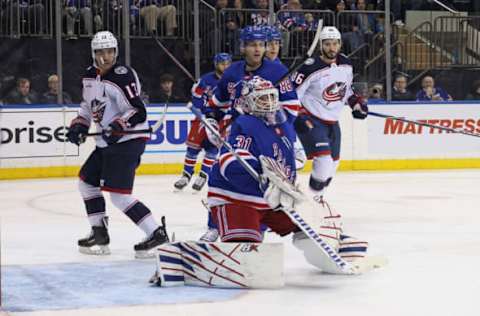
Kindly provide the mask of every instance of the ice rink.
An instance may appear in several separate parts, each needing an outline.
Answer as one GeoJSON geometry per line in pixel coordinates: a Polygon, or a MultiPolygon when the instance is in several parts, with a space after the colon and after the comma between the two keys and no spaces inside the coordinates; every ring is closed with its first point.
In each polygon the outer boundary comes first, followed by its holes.
{"type": "MultiPolygon", "coordinates": [[[[112,255],[105,257],[91,257],[77,253],[76,240],[88,234],[89,228],[82,201],[77,191],[76,178],[37,180],[1,181],[2,292],[4,308],[9,315],[151,315],[159,316],[198,315],[405,315],[480,315],[480,170],[454,170],[392,173],[342,172],[337,175],[327,196],[332,206],[343,215],[345,233],[370,241],[370,254],[386,256],[390,263],[385,267],[360,276],[335,276],[323,274],[305,262],[302,255],[290,244],[290,237],[285,238],[286,251],[285,264],[286,287],[276,290],[231,290],[188,287],[176,288],[153,288],[147,282],[155,268],[154,260],[134,260],[133,245],[145,236],[125,215],[108,204],[112,255]]],[[[176,176],[139,176],[137,180],[134,194],[152,209],[157,219],[166,214],[168,233],[175,232],[177,240],[197,239],[205,229],[206,213],[199,201],[206,193],[192,194],[191,189],[181,193],[173,193],[172,186],[176,176]]],[[[281,240],[269,234],[266,241],[281,240]]],[[[302,182],[309,178],[303,173],[302,182]]]]}

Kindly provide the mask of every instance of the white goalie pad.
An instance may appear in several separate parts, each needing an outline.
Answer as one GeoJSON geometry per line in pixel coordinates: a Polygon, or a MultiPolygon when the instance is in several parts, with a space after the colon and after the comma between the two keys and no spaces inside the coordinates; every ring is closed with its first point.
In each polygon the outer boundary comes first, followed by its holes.
{"type": "Polygon", "coordinates": [[[205,243],[193,242],[179,242],[164,244],[158,247],[156,256],[157,268],[155,274],[150,281],[162,287],[190,285],[208,287],[231,288],[278,288],[284,286],[283,264],[284,252],[282,243],[205,243]]]}

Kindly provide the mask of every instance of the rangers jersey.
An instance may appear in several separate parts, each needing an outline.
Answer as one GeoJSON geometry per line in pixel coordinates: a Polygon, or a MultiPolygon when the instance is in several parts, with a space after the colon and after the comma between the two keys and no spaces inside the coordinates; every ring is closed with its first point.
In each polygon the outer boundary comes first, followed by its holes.
{"type": "MultiPolygon", "coordinates": [[[[258,157],[262,155],[274,158],[284,167],[285,172],[293,183],[296,176],[295,162],[293,146],[296,136],[292,124],[286,122],[275,125],[267,125],[264,120],[254,116],[246,114],[240,116],[234,121],[228,141],[239,155],[243,158],[260,174],[262,173],[260,162],[258,157]]],[[[226,148],[222,147],[220,156],[213,168],[209,180],[208,202],[210,206],[214,206],[232,203],[243,204],[249,207],[259,209],[271,209],[263,197],[263,192],[258,183],[226,148]]]]}
{"type": "Polygon", "coordinates": [[[352,88],[353,72],[352,66],[350,61],[344,54],[339,54],[335,63],[329,64],[325,63],[320,57],[309,58],[293,77],[294,82],[299,100],[306,111],[318,118],[327,121],[338,121],[342,110],[349,97],[353,94],[352,88]]]}
{"type": "Polygon", "coordinates": [[[200,109],[204,115],[208,108],[207,105],[208,100],[212,98],[214,89],[216,87],[219,80],[220,79],[214,71],[212,71],[202,76],[198,82],[193,85],[192,90],[192,103],[196,108],[200,109]]]}
{"type": "MultiPolygon", "coordinates": [[[[283,64],[264,59],[261,66],[254,71],[248,72],[245,70],[246,64],[244,60],[235,62],[227,69],[218,83],[213,96],[210,101],[210,105],[224,109],[228,109],[241,107],[242,101],[240,97],[243,85],[242,83],[250,79],[254,76],[259,76],[264,79],[268,80],[275,84],[289,71],[283,64]]],[[[300,104],[296,93],[290,80],[286,79],[278,84],[279,96],[279,104],[290,114],[290,118],[295,118],[300,108],[300,104]]]]}
{"type": "MultiPolygon", "coordinates": [[[[88,69],[82,80],[83,89],[82,94],[82,101],[80,104],[79,116],[89,122],[93,121],[98,133],[109,126],[109,124],[119,117],[124,119],[127,123],[127,130],[135,130],[148,129],[147,115],[145,105],[140,97],[141,91],[140,83],[137,74],[132,68],[117,63],[109,72],[101,76],[97,73],[97,69],[91,65],[88,69]]],[[[149,138],[149,133],[143,134],[132,134],[123,136],[118,142],[123,142],[135,138],[149,138]]],[[[100,135],[95,138],[97,147],[106,147],[107,144],[100,135]]]]}

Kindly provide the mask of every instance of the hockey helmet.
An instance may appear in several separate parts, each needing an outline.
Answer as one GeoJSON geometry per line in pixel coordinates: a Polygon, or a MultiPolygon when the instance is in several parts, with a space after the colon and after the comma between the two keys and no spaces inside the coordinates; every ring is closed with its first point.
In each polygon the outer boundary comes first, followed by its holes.
{"type": "Polygon", "coordinates": [[[275,114],[280,108],[278,100],[278,91],[271,82],[255,75],[253,78],[245,82],[244,83],[241,93],[244,100],[245,112],[246,112],[252,115],[268,119],[270,116],[275,114]]]}
{"type": "Polygon", "coordinates": [[[341,41],[341,34],[337,28],[333,26],[327,26],[322,29],[319,38],[321,43],[324,40],[332,39],[336,39],[340,41],[341,41]]]}
{"type": "Polygon", "coordinates": [[[97,50],[109,48],[114,48],[115,50],[115,58],[119,57],[118,56],[118,44],[117,40],[113,34],[109,31],[100,31],[95,34],[91,42],[91,51],[94,64],[96,67],[95,52],[97,50]]]}
{"type": "Polygon", "coordinates": [[[264,30],[266,34],[266,41],[268,42],[277,41],[281,42],[282,38],[281,34],[277,27],[273,26],[266,26],[265,25],[264,30]]]}
{"type": "Polygon", "coordinates": [[[230,54],[226,53],[218,53],[214,56],[213,61],[215,66],[216,65],[219,63],[227,62],[231,63],[232,61],[232,57],[230,54]]]}
{"type": "Polygon", "coordinates": [[[252,41],[261,41],[265,42],[267,39],[266,34],[263,27],[259,26],[245,26],[247,27],[243,28],[240,34],[240,39],[242,43],[244,43],[252,41]]]}

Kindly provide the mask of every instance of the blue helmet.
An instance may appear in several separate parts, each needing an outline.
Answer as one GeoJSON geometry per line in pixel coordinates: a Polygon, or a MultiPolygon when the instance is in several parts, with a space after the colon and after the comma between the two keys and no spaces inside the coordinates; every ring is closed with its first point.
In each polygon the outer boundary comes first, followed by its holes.
{"type": "Polygon", "coordinates": [[[266,34],[266,38],[267,42],[276,41],[277,41],[281,42],[282,38],[281,34],[277,27],[273,26],[266,26],[265,25],[264,30],[266,34]]]}
{"type": "Polygon", "coordinates": [[[219,64],[217,63],[228,62],[232,63],[232,57],[230,54],[226,53],[218,53],[214,56],[213,61],[214,65],[219,64]]]}
{"type": "Polygon", "coordinates": [[[264,27],[258,26],[246,26],[246,27],[242,29],[240,36],[241,42],[257,41],[255,40],[267,42],[266,41],[267,39],[266,34],[264,30],[264,27]]]}

